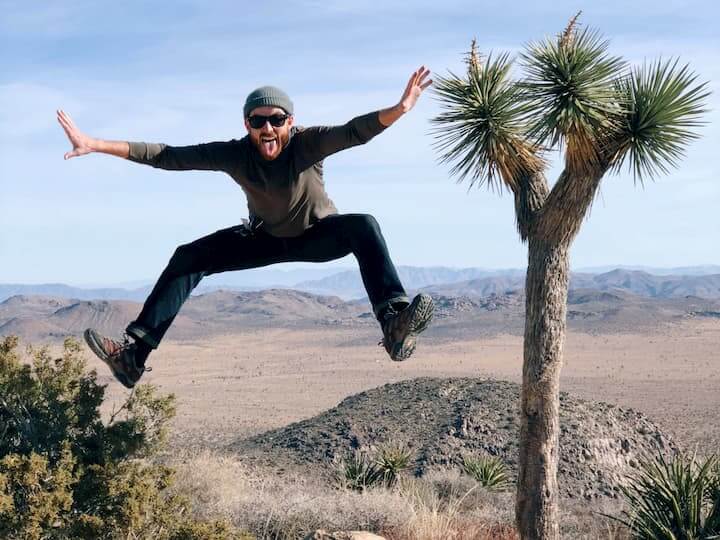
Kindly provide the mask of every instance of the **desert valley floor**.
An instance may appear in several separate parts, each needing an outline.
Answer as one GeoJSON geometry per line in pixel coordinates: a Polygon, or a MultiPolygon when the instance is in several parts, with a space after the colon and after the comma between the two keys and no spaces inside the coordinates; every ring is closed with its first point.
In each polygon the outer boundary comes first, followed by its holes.
{"type": "MultiPolygon", "coordinates": [[[[250,435],[307,418],[333,407],[349,395],[388,383],[419,377],[450,377],[465,376],[520,381],[522,368],[522,336],[498,334],[475,338],[465,331],[461,339],[450,339],[434,327],[423,335],[415,356],[403,363],[392,363],[378,343],[379,331],[369,325],[359,327],[287,328],[245,329],[237,334],[213,336],[196,340],[166,340],[151,358],[152,371],[142,379],[176,395],[178,408],[172,439],[174,445],[215,448],[250,435]]],[[[683,322],[598,334],[568,331],[561,389],[581,397],[636,409],[655,421],[683,448],[705,452],[718,451],[720,440],[720,319],[691,319],[683,322]]],[[[89,366],[97,369],[101,382],[108,382],[107,411],[120,405],[127,392],[107,375],[106,368],[87,351],[89,366]]]]}

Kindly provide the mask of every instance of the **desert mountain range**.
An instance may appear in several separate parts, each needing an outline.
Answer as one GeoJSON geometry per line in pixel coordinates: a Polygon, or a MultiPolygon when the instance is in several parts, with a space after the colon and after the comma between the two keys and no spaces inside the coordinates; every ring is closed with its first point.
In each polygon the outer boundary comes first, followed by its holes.
{"type": "MultiPolygon", "coordinates": [[[[619,268],[601,272],[572,272],[570,289],[587,288],[608,291],[619,289],[643,296],[665,298],[691,296],[707,298],[720,298],[720,266],[701,266],[672,269],[654,269],[652,273],[643,270],[619,268]]],[[[225,273],[206,278],[196,290],[196,295],[218,290],[292,289],[320,295],[338,296],[346,300],[364,298],[365,293],[358,269],[335,271],[329,268],[285,270],[263,268],[225,273]]],[[[524,271],[519,269],[493,270],[474,268],[457,269],[440,267],[421,267],[399,266],[398,272],[407,289],[415,291],[425,288],[453,296],[501,294],[524,288],[524,271]]],[[[0,302],[14,295],[37,295],[88,300],[127,300],[143,302],[149,293],[153,284],[149,283],[140,286],[136,283],[130,288],[117,286],[98,288],[82,288],[59,284],[0,284],[0,302]]]]}
{"type": "MultiPolygon", "coordinates": [[[[181,340],[202,338],[210,335],[232,334],[259,328],[297,328],[331,326],[354,327],[370,327],[376,324],[367,300],[346,301],[337,296],[321,295],[287,289],[269,289],[258,291],[215,291],[193,296],[184,304],[167,337],[181,340]]],[[[625,332],[693,318],[720,317],[720,298],[704,298],[692,295],[678,296],[676,287],[654,287],[645,279],[626,280],[627,288],[637,287],[647,294],[641,295],[608,284],[609,279],[604,282],[591,281],[597,288],[575,288],[570,291],[568,302],[568,319],[570,327],[587,333],[610,332],[625,332]]],[[[92,327],[110,335],[118,335],[142,308],[141,303],[124,300],[83,300],[56,296],[16,295],[0,302],[0,336],[14,334],[29,342],[55,341],[70,335],[79,336],[85,328],[92,327]]],[[[437,339],[467,337],[473,335],[521,334],[524,322],[524,294],[513,286],[513,278],[497,278],[491,283],[484,278],[463,283],[425,287],[436,301],[435,322],[431,329],[437,339]]],[[[712,290],[710,284],[720,276],[707,276],[701,291],[712,290]]],[[[576,275],[575,283],[584,284],[576,275]]]]}

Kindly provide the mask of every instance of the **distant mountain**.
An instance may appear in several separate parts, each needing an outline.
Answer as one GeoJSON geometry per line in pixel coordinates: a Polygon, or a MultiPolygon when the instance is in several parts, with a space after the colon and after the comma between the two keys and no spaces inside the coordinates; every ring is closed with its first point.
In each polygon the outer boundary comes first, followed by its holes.
{"type": "Polygon", "coordinates": [[[16,295],[38,295],[89,300],[96,300],[103,299],[140,301],[144,301],[151,289],[150,285],[139,289],[107,288],[102,288],[88,289],[70,286],[63,284],[0,284],[0,301],[16,295]]]}
{"type": "Polygon", "coordinates": [[[577,274],[571,278],[571,287],[576,288],[584,287],[605,290],[619,289],[629,291],[638,295],[659,298],[669,298],[691,296],[707,298],[720,298],[720,273],[712,275],[659,276],[640,271],[632,271],[617,269],[606,273],[595,275],[577,274]]]}
{"type": "Polygon", "coordinates": [[[369,311],[370,307],[358,305],[352,307],[337,296],[320,296],[301,291],[277,289],[267,289],[267,290],[242,292],[221,290],[202,295],[191,297],[183,307],[182,314],[196,321],[225,321],[236,326],[242,319],[242,324],[252,326],[267,325],[269,321],[280,321],[284,322],[301,321],[330,320],[350,315],[357,315],[364,311],[369,311]]]}
{"type": "MultiPolygon", "coordinates": [[[[235,334],[265,328],[315,329],[327,326],[353,328],[353,333],[380,332],[367,300],[346,302],[335,296],[322,296],[300,291],[280,289],[248,292],[219,291],[192,297],[185,303],[168,334],[169,339],[200,339],[215,335],[235,334]]],[[[661,324],[692,319],[720,318],[720,301],[689,296],[666,298],[642,296],[620,289],[603,290],[580,288],[570,291],[568,302],[568,323],[574,331],[598,333],[607,332],[638,332],[648,328],[655,332],[661,324]]],[[[17,335],[27,342],[38,343],[59,340],[70,335],[80,337],[85,328],[93,327],[108,335],[117,337],[141,310],[141,303],[127,301],[87,300],[69,300],[50,297],[29,297],[15,296],[0,303],[0,336],[17,335]]],[[[521,335],[524,327],[524,295],[522,291],[463,295],[444,294],[433,291],[436,306],[434,321],[428,333],[436,338],[464,339],[495,335],[499,333],[521,335]]],[[[495,290],[501,290],[511,281],[493,284],[495,290]]],[[[474,291],[490,290],[488,286],[475,285],[474,291]]],[[[482,278],[479,282],[502,278],[482,278]]]]}
{"type": "MultiPolygon", "coordinates": [[[[366,297],[366,293],[358,269],[338,271],[328,268],[281,270],[258,269],[220,274],[204,279],[193,294],[198,295],[218,290],[240,290],[293,289],[320,295],[337,296],[346,300],[366,297]],[[296,280],[308,276],[314,278],[296,280]]],[[[639,270],[617,269],[602,273],[576,272],[571,273],[570,288],[596,288],[602,290],[617,288],[652,297],[674,297],[693,295],[708,298],[720,298],[720,271],[710,274],[704,272],[720,267],[711,266],[678,268],[687,272],[683,274],[654,274],[639,270]]],[[[524,270],[516,269],[494,270],[475,268],[421,267],[399,266],[398,272],[407,290],[412,291],[427,288],[452,295],[485,295],[524,288],[524,270]]],[[[59,284],[26,285],[20,284],[0,284],[0,301],[16,295],[40,295],[50,297],[89,300],[123,300],[143,302],[149,293],[152,285],[136,289],[110,288],[86,289],[59,284]]]]}
{"type": "MultiPolygon", "coordinates": [[[[658,276],[639,271],[632,271],[617,269],[610,272],[596,275],[591,274],[573,273],[570,278],[570,290],[581,289],[592,289],[600,291],[626,291],[640,296],[656,298],[680,298],[689,296],[712,299],[720,297],[720,274],[712,275],[682,276],[658,276]]],[[[446,284],[433,285],[423,288],[427,291],[449,296],[463,295],[482,296],[520,290],[524,287],[524,276],[515,277],[487,277],[468,281],[446,284]]]]}
{"type": "MultiPolygon", "coordinates": [[[[398,274],[404,286],[410,290],[416,290],[434,284],[447,284],[461,282],[488,277],[496,277],[500,279],[512,279],[524,276],[524,270],[515,269],[491,270],[476,268],[468,268],[458,269],[446,267],[423,267],[397,266],[398,274]]],[[[362,281],[359,270],[348,270],[321,279],[296,283],[293,288],[319,294],[333,294],[347,299],[365,297],[366,293],[362,281]]]]}
{"type": "MultiPolygon", "coordinates": [[[[296,290],[269,289],[249,292],[217,291],[189,298],[176,318],[168,334],[170,338],[189,339],[221,333],[233,333],[245,329],[273,326],[356,324],[375,324],[368,303],[347,303],[337,297],[316,295],[296,290]]],[[[14,296],[0,303],[0,336],[17,335],[30,342],[47,341],[72,335],[78,338],[87,327],[95,328],[107,335],[118,337],[130,321],[136,318],[143,306],[138,302],[97,300],[89,301],[37,296],[14,296]]]]}
{"type": "MultiPolygon", "coordinates": [[[[255,269],[223,273],[206,277],[194,293],[201,294],[221,289],[252,290],[275,288],[295,288],[295,284],[301,281],[320,279],[344,270],[340,267],[299,268],[289,269],[264,267],[255,269]]],[[[15,295],[38,295],[90,300],[105,299],[139,301],[143,303],[154,285],[154,280],[142,280],[119,285],[86,287],[72,286],[58,283],[36,284],[0,284],[0,302],[15,295]]]]}
{"type": "Polygon", "coordinates": [[[16,334],[32,341],[42,340],[48,337],[61,337],[69,335],[79,335],[88,327],[96,328],[105,333],[113,335],[126,326],[139,312],[140,304],[127,301],[87,300],[68,300],[46,299],[42,297],[15,296],[0,303],[0,335],[16,334]]]}
{"type": "Polygon", "coordinates": [[[594,274],[605,273],[618,269],[632,271],[639,271],[655,275],[665,276],[672,275],[683,276],[720,274],[720,265],[702,265],[679,267],[666,268],[658,267],[636,266],[614,265],[606,266],[579,268],[574,270],[579,273],[590,273],[594,274]]]}
{"type": "Polygon", "coordinates": [[[446,283],[430,285],[420,289],[431,293],[447,296],[457,296],[462,295],[474,297],[484,297],[493,294],[504,294],[514,291],[522,290],[525,283],[525,275],[520,276],[500,277],[486,277],[465,281],[453,283],[446,283]]]}
{"type": "Polygon", "coordinates": [[[217,274],[204,279],[201,285],[205,287],[210,287],[215,290],[222,288],[236,288],[247,289],[290,288],[297,289],[296,284],[303,281],[316,280],[344,271],[348,268],[338,267],[327,267],[283,269],[281,264],[279,268],[274,266],[217,274]]]}
{"type": "Polygon", "coordinates": [[[18,295],[8,298],[0,303],[0,326],[4,322],[14,317],[27,318],[39,318],[48,316],[63,307],[70,305],[76,301],[66,298],[49,296],[27,295],[18,295]]]}

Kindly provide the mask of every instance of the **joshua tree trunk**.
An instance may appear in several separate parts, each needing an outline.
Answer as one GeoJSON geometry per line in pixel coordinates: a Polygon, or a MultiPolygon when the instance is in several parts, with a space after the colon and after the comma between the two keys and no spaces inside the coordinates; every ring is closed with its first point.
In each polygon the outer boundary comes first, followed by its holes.
{"type": "Polygon", "coordinates": [[[602,174],[573,176],[564,170],[551,191],[543,174],[537,173],[521,178],[514,192],[517,226],[522,239],[528,241],[528,267],[526,277],[526,317],[524,343],[523,383],[521,397],[518,489],[516,500],[516,524],[522,540],[559,539],[557,466],[559,457],[559,390],[563,348],[565,339],[567,302],[569,279],[569,250],[597,189],[602,174]]]}
{"type": "Polygon", "coordinates": [[[516,521],[522,539],[559,539],[557,472],[559,445],[559,380],[566,326],[566,309],[568,285],[568,244],[559,245],[530,237],[529,242],[529,261],[526,279],[526,320],[524,342],[523,386],[521,408],[518,492],[516,503],[516,521]]]}

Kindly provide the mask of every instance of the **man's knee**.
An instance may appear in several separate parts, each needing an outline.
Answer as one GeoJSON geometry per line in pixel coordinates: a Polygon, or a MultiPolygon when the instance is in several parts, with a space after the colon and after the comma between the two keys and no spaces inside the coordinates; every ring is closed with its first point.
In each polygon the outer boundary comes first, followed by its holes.
{"type": "Polygon", "coordinates": [[[169,261],[168,268],[173,274],[181,275],[186,273],[191,267],[197,255],[196,251],[193,248],[192,244],[185,244],[177,247],[169,261]]]}
{"type": "Polygon", "coordinates": [[[353,214],[353,228],[363,232],[365,234],[371,233],[372,234],[380,234],[380,228],[379,224],[375,218],[371,215],[367,214],[353,214]]]}

